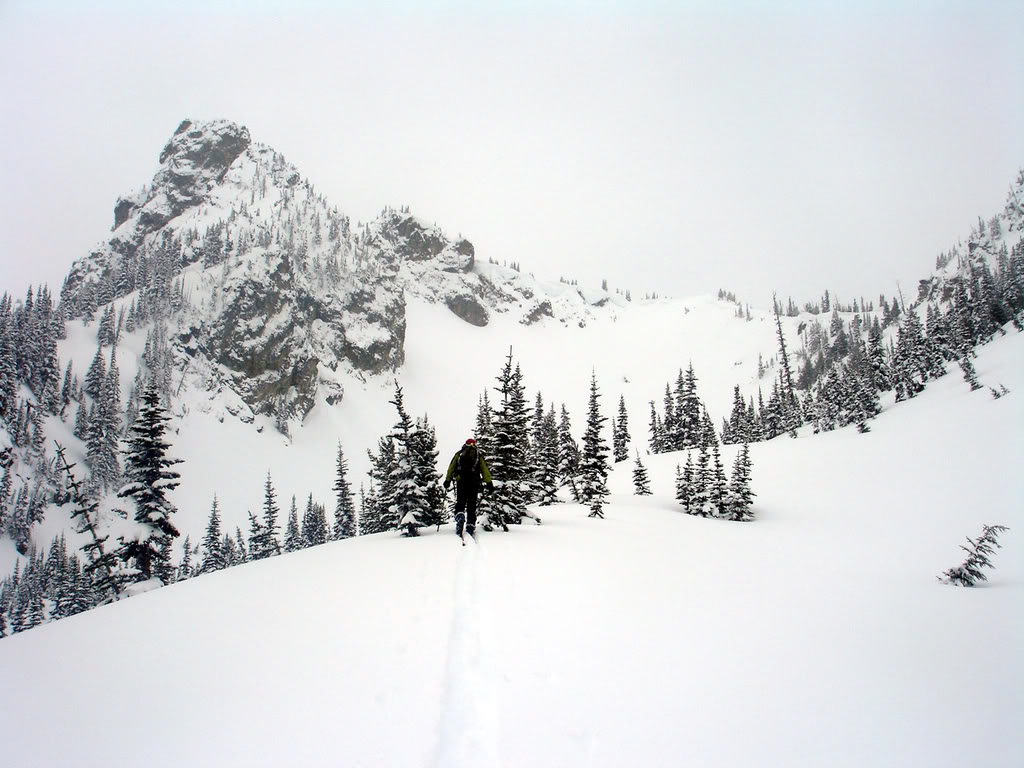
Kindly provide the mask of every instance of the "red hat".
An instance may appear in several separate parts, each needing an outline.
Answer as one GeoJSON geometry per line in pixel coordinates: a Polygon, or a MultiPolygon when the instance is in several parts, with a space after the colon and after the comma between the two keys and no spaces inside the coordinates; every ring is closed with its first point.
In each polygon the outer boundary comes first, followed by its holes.
{"type": "Polygon", "coordinates": [[[475,445],[476,442],[474,438],[468,438],[465,442],[466,445],[475,445]]]}

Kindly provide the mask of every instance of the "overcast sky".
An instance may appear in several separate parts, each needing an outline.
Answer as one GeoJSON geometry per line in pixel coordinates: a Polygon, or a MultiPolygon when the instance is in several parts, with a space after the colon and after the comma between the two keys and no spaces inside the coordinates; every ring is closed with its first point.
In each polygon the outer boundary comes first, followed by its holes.
{"type": "Polygon", "coordinates": [[[400,206],[474,242],[480,259],[514,260],[539,277],[599,284],[682,297],[727,288],[756,306],[768,306],[773,289],[802,303],[830,288],[841,297],[890,295],[930,272],[936,255],[967,235],[978,216],[997,212],[1024,158],[1024,2],[755,3],[751,2],[348,2],[67,2],[0,0],[0,288],[21,295],[30,282],[59,286],[71,263],[109,233],[116,198],[150,181],[163,145],[183,118],[228,118],[248,126],[254,140],[274,146],[353,220],[373,218],[386,205],[400,206]]]}

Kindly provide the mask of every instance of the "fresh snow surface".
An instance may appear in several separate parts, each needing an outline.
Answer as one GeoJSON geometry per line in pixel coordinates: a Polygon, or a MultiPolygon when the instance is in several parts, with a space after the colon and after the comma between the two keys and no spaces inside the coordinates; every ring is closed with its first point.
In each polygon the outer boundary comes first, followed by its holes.
{"type": "MultiPolygon", "coordinates": [[[[390,533],[335,543],[189,580],[0,641],[0,686],[8,703],[0,725],[5,765],[230,765],[514,767],[553,766],[1019,766],[1024,752],[1024,521],[1018,472],[1024,458],[1024,334],[1011,333],[978,350],[977,373],[985,385],[1005,384],[1011,395],[994,401],[986,389],[971,393],[955,369],[912,401],[887,409],[864,436],[851,429],[751,446],[757,521],[745,524],[685,517],[672,499],[674,471],[683,454],[645,456],[656,495],[642,499],[631,495],[631,461],[615,466],[606,520],[595,520],[571,503],[538,510],[543,519],[460,546],[450,526],[412,540],[390,533]],[[940,584],[935,575],[962,561],[964,536],[979,536],[983,522],[1008,525],[987,584],[971,589],[940,584]]],[[[444,447],[457,429],[446,411],[444,447]]],[[[483,362],[491,372],[497,351],[492,346],[483,362]]],[[[618,398],[608,377],[605,404],[618,398]]]]}

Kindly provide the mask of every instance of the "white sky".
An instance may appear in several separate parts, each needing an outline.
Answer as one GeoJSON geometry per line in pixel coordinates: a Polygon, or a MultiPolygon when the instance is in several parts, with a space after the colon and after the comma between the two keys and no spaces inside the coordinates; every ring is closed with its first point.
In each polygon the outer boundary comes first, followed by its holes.
{"type": "Polygon", "coordinates": [[[150,181],[161,149],[181,119],[225,117],[247,125],[254,139],[275,147],[353,220],[372,218],[386,205],[410,205],[413,212],[475,242],[479,259],[515,260],[541,278],[574,277],[583,282],[681,296],[728,288],[755,305],[767,306],[773,289],[802,303],[829,287],[841,297],[891,295],[929,273],[936,255],[967,234],[975,220],[1001,209],[1010,183],[1024,163],[1024,4],[1017,2],[756,3],[752,2],[384,2],[71,2],[0,0],[0,289],[22,295],[29,283],[48,282],[56,291],[72,261],[109,233],[116,198],[150,181]]]}

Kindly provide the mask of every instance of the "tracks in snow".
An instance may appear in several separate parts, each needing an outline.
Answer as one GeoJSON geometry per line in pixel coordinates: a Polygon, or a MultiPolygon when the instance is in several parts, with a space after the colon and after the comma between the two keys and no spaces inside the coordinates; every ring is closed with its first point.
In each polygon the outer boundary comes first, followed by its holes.
{"type": "Polygon", "coordinates": [[[493,646],[489,635],[488,606],[486,599],[486,550],[478,541],[467,536],[466,547],[458,549],[459,562],[456,570],[454,604],[442,701],[437,750],[433,764],[437,768],[499,768],[501,764],[498,748],[498,712],[494,689],[493,646]]]}

